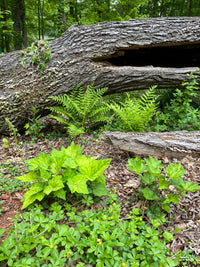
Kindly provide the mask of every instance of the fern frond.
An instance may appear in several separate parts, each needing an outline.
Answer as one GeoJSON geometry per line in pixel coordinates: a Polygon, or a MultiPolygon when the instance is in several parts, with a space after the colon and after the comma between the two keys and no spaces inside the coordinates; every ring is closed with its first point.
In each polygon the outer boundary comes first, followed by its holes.
{"type": "Polygon", "coordinates": [[[156,101],[157,97],[155,95],[155,87],[152,87],[143,94],[140,99],[131,99],[129,94],[127,92],[127,96],[124,103],[122,103],[118,104],[114,103],[110,106],[115,113],[117,117],[121,120],[124,130],[129,131],[142,131],[145,127],[154,114],[157,107],[156,101]]]}
{"type": "Polygon", "coordinates": [[[67,120],[64,122],[63,119],[57,119],[61,117],[53,115],[57,120],[68,124],[73,122],[80,125],[84,128],[91,124],[91,123],[105,121],[105,114],[108,109],[105,104],[102,100],[102,95],[106,92],[107,88],[94,89],[93,83],[92,85],[88,85],[86,89],[80,86],[75,87],[73,91],[69,95],[55,96],[49,97],[61,105],[58,107],[48,107],[51,111],[59,115],[63,115],[67,117],[68,121],[67,120]]]}
{"type": "Polygon", "coordinates": [[[56,120],[61,123],[67,124],[68,126],[69,122],[67,119],[66,119],[62,117],[51,115],[50,114],[50,118],[52,118],[56,120]]]}
{"type": "Polygon", "coordinates": [[[70,123],[68,127],[67,128],[68,134],[69,134],[71,138],[75,138],[75,137],[84,133],[84,129],[83,127],[79,127],[71,123],[70,123]]]}
{"type": "Polygon", "coordinates": [[[152,86],[152,87],[145,91],[138,101],[141,107],[143,107],[145,109],[151,108],[151,106],[153,106],[156,102],[157,98],[158,100],[159,95],[155,95],[155,88],[158,86],[152,86]]]}
{"type": "Polygon", "coordinates": [[[67,96],[65,93],[64,95],[56,96],[50,96],[49,98],[53,100],[59,104],[63,106],[66,106],[67,104],[67,96]]]}
{"type": "Polygon", "coordinates": [[[77,119],[75,118],[73,119],[74,116],[72,115],[76,114],[76,111],[72,105],[70,105],[68,97],[68,95],[64,94],[66,95],[56,96],[49,97],[59,104],[61,105],[59,106],[48,107],[47,109],[50,109],[52,112],[61,114],[66,116],[70,118],[74,121],[77,119]]]}
{"type": "Polygon", "coordinates": [[[108,88],[104,88],[94,89],[93,85],[89,85],[86,90],[85,93],[85,94],[81,101],[81,105],[83,108],[84,119],[85,118],[92,118],[93,114],[98,114],[98,112],[95,113],[94,111],[101,105],[102,105],[101,101],[101,97],[105,92],[107,89],[108,88]]]}
{"type": "Polygon", "coordinates": [[[65,107],[59,106],[55,106],[53,107],[49,107],[48,109],[55,114],[55,113],[59,114],[63,116],[66,116],[67,117],[69,121],[76,121],[76,117],[73,116],[73,113],[72,113],[64,108],[65,107]]]}
{"type": "Polygon", "coordinates": [[[95,109],[91,114],[91,122],[101,122],[109,120],[110,117],[105,114],[109,113],[107,112],[110,111],[110,107],[109,107],[104,104],[105,105],[101,106],[100,107],[95,109]]]}

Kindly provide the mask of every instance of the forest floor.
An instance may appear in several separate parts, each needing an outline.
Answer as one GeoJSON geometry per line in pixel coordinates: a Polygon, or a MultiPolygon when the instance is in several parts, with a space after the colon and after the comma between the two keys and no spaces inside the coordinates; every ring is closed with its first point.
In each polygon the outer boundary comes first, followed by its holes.
{"type": "MultiPolygon", "coordinates": [[[[139,201],[134,201],[134,195],[140,183],[136,175],[128,170],[126,166],[129,157],[128,153],[117,150],[105,143],[100,139],[95,139],[93,135],[87,134],[82,136],[80,143],[83,148],[83,154],[92,156],[96,159],[112,158],[109,168],[105,171],[105,175],[107,183],[107,188],[111,191],[115,188],[117,194],[122,207],[122,211],[121,216],[124,217],[134,206],[144,210],[143,204],[139,201]]],[[[163,231],[167,230],[172,231],[177,227],[181,229],[181,232],[174,234],[174,239],[170,246],[171,251],[174,252],[181,250],[186,250],[189,248],[193,250],[195,255],[200,258],[200,192],[198,191],[193,193],[187,193],[185,198],[182,198],[178,205],[172,205],[168,218],[173,218],[159,228],[163,231]]],[[[18,138],[19,148],[24,159],[28,159],[39,156],[40,152],[50,153],[53,148],[60,150],[62,146],[67,147],[69,144],[69,139],[62,137],[58,139],[48,140],[38,140],[33,142],[30,138],[23,136],[18,138]]],[[[22,201],[23,195],[23,191],[19,191],[11,193],[2,190],[2,185],[0,182],[0,198],[2,209],[0,213],[0,229],[3,228],[7,230],[12,226],[12,220],[17,212],[21,212],[22,201]]],[[[14,138],[12,137],[6,137],[9,142],[9,148],[4,148],[2,140],[4,136],[0,136],[0,167],[2,163],[8,164],[19,165],[18,169],[23,172],[24,168],[24,165],[16,148],[14,138]]],[[[163,157],[161,160],[164,165],[167,166],[169,162],[180,162],[187,171],[185,177],[188,181],[192,181],[200,184],[200,159],[198,158],[185,157],[180,161],[174,158],[170,159],[163,157]]],[[[5,179],[13,180],[14,178],[13,174],[10,174],[6,166],[0,170],[3,174],[5,179]]],[[[144,220],[148,223],[148,219],[144,216],[144,220]]],[[[3,239],[7,236],[5,233],[3,239]]],[[[20,176],[19,172],[16,176],[20,176]]]]}

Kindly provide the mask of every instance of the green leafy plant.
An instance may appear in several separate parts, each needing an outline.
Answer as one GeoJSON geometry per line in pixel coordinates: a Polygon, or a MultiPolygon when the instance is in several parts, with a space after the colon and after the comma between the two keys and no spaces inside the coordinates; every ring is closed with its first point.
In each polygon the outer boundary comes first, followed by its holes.
{"type": "Polygon", "coordinates": [[[15,176],[21,174],[21,169],[20,171],[19,165],[14,165],[14,164],[9,162],[5,162],[0,164],[0,192],[3,193],[11,193],[22,190],[23,188],[27,186],[27,184],[20,181],[14,179],[15,176]]]}
{"type": "MultiPolygon", "coordinates": [[[[71,204],[66,203],[63,207],[56,202],[50,205],[49,210],[43,210],[42,206],[37,206],[15,218],[13,227],[9,231],[8,236],[0,247],[0,263],[9,266],[57,266],[61,267],[68,266],[95,266],[99,267],[108,266],[116,267],[123,266],[129,267],[136,266],[165,266],[172,267],[184,262],[185,258],[181,256],[192,255],[192,251],[175,253],[171,254],[168,247],[173,237],[173,233],[166,232],[162,234],[160,231],[156,230],[145,223],[142,217],[142,212],[135,207],[124,219],[120,218],[121,207],[114,193],[111,197],[103,201],[104,208],[96,211],[88,210],[77,211],[71,204]]],[[[187,262],[199,263],[198,259],[194,257],[187,257],[187,262]]]]}
{"type": "Polygon", "coordinates": [[[180,196],[185,196],[185,192],[193,192],[200,189],[200,185],[190,182],[184,181],[182,177],[186,172],[180,163],[169,163],[168,167],[165,169],[166,177],[161,173],[164,171],[164,166],[162,165],[160,160],[157,160],[151,157],[147,159],[142,160],[139,156],[135,158],[129,159],[127,167],[128,166],[129,170],[137,174],[141,182],[138,192],[139,193],[138,197],[144,200],[146,205],[148,205],[147,214],[153,225],[156,227],[162,224],[166,221],[165,218],[165,214],[160,210],[164,210],[165,212],[169,212],[171,203],[178,204],[180,196]]]}
{"type": "Polygon", "coordinates": [[[24,128],[26,129],[25,134],[28,135],[32,135],[32,139],[35,140],[36,140],[40,137],[44,137],[44,134],[41,132],[42,130],[45,126],[43,125],[42,124],[41,120],[40,115],[37,116],[38,111],[36,107],[33,107],[31,113],[31,117],[29,118],[29,122],[25,124],[24,128]]]}
{"type": "MultiPolygon", "coordinates": [[[[20,135],[17,130],[12,123],[8,118],[5,118],[5,120],[8,125],[10,133],[10,135],[13,135],[14,136],[15,144],[17,150],[19,154],[20,158],[23,163],[25,163],[21,152],[19,148],[18,139],[18,138],[20,135]]],[[[7,148],[8,148],[9,144],[8,142],[4,140],[4,147],[7,148]]]]}
{"type": "Polygon", "coordinates": [[[106,113],[109,108],[105,104],[102,99],[102,95],[106,92],[107,88],[94,89],[93,84],[91,84],[85,89],[80,86],[76,88],[72,91],[70,95],[56,96],[49,97],[61,105],[60,106],[48,107],[52,112],[58,115],[50,115],[50,117],[55,119],[58,121],[67,125],[66,128],[71,137],[74,137],[88,131],[91,126],[98,123],[107,121],[106,113]]]}
{"type": "Polygon", "coordinates": [[[46,64],[50,59],[51,55],[51,51],[49,47],[47,42],[43,40],[41,40],[39,41],[34,43],[29,47],[23,51],[21,53],[20,64],[24,67],[26,67],[27,62],[29,62],[33,65],[37,65],[39,71],[44,71],[46,68],[46,64]]]}
{"type": "Polygon", "coordinates": [[[0,237],[1,239],[5,231],[5,229],[0,229],[0,237]]]}
{"type": "Polygon", "coordinates": [[[155,117],[154,121],[152,121],[152,125],[151,130],[158,131],[164,131],[187,130],[200,130],[200,111],[192,106],[192,99],[197,95],[198,85],[196,78],[197,76],[192,73],[188,74],[189,78],[190,76],[190,81],[182,82],[183,89],[176,89],[174,93],[172,94],[170,102],[165,104],[163,110],[160,110],[155,117]]]}
{"type": "Polygon", "coordinates": [[[3,141],[2,139],[4,146],[4,148],[8,148],[9,147],[9,143],[7,138],[3,138],[3,141]]]}
{"type": "Polygon", "coordinates": [[[25,200],[22,209],[24,209],[37,200],[41,201],[46,196],[52,195],[51,196],[60,198],[65,200],[67,192],[83,194],[92,194],[96,196],[100,196],[109,194],[105,184],[105,178],[103,174],[104,170],[109,166],[111,159],[98,160],[92,159],[82,155],[80,145],[76,147],[73,141],[67,149],[62,147],[60,151],[53,149],[50,155],[41,152],[39,157],[28,160],[29,168],[28,166],[29,173],[15,178],[25,182],[29,182],[33,183],[29,191],[24,194],[25,200]]]}
{"type": "Polygon", "coordinates": [[[158,96],[155,95],[155,90],[156,86],[152,87],[143,94],[139,99],[132,98],[131,99],[129,94],[127,92],[127,97],[124,102],[119,103],[121,104],[113,103],[108,106],[114,111],[114,112],[116,116],[121,122],[121,126],[122,130],[127,131],[134,131],[139,132],[144,130],[148,123],[156,113],[157,105],[156,101],[158,97],[158,96]]]}
{"type": "MultiPolygon", "coordinates": [[[[0,216],[2,213],[3,208],[4,210],[3,202],[4,204],[4,200],[1,200],[0,203],[0,216]]],[[[0,231],[0,235],[1,237],[1,233],[0,231]]]]}

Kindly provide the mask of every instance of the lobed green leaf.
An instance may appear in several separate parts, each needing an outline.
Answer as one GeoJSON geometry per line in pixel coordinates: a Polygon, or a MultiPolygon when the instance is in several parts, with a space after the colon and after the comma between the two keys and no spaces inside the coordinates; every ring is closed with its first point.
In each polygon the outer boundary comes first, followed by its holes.
{"type": "Polygon", "coordinates": [[[62,176],[60,175],[56,175],[58,176],[55,176],[49,181],[48,186],[45,187],[43,191],[45,194],[49,195],[51,192],[59,190],[63,188],[64,188],[64,183],[63,185],[62,176]]]}
{"type": "Polygon", "coordinates": [[[33,182],[39,180],[40,177],[39,176],[36,172],[32,172],[28,173],[28,174],[16,177],[14,178],[20,180],[23,182],[33,182]]]}
{"type": "Polygon", "coordinates": [[[129,159],[128,162],[128,164],[126,165],[129,169],[131,171],[140,175],[141,175],[142,172],[146,170],[146,166],[143,160],[138,156],[139,157],[129,159]]]}
{"type": "Polygon", "coordinates": [[[186,171],[182,166],[181,163],[173,163],[175,164],[170,163],[169,164],[165,171],[169,178],[174,179],[181,179],[181,177],[185,175],[186,171]]]}
{"type": "Polygon", "coordinates": [[[79,193],[88,194],[89,192],[88,193],[87,182],[87,177],[84,175],[79,174],[72,177],[69,177],[68,182],[67,180],[67,184],[71,192],[71,193],[75,193],[75,192],[79,193]]]}

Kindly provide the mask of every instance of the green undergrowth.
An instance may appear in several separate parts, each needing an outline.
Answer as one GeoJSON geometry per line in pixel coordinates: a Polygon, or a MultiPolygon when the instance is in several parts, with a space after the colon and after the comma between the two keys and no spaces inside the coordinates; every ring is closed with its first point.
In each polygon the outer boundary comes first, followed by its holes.
{"type": "MultiPolygon", "coordinates": [[[[164,109],[158,113],[157,109],[158,105],[154,87],[136,99],[128,94],[124,100],[108,105],[104,103],[102,95],[106,92],[105,88],[93,92],[93,86],[89,86],[87,92],[91,99],[88,103],[82,87],[79,98],[76,99],[76,90],[69,96],[57,99],[61,106],[49,109],[57,113],[56,119],[64,124],[70,137],[66,136],[68,147],[62,147],[60,151],[53,149],[50,154],[42,153],[38,156],[25,162],[18,143],[18,134],[11,122],[7,119],[9,129],[13,132],[15,145],[27,172],[21,175],[17,165],[6,163],[0,164],[0,192],[11,193],[25,188],[23,208],[25,213],[18,214],[13,221],[14,225],[10,230],[8,236],[0,246],[0,266],[45,266],[94,266],[101,267],[105,266],[116,267],[122,266],[132,267],[143,266],[147,267],[172,266],[188,266],[191,262],[194,266],[200,263],[191,250],[180,251],[172,254],[169,248],[174,239],[174,235],[182,230],[166,231],[162,232],[163,224],[169,225],[173,218],[169,215],[171,206],[179,203],[180,197],[185,197],[185,192],[196,192],[200,187],[196,184],[184,180],[185,171],[180,163],[170,164],[165,168],[160,161],[151,157],[142,160],[141,158],[129,159],[127,167],[133,172],[137,174],[140,181],[140,185],[132,201],[141,201],[144,207],[142,211],[134,207],[125,217],[121,217],[121,207],[115,194],[110,194],[106,187],[104,172],[109,166],[111,159],[96,160],[83,154],[80,144],[89,145],[86,141],[79,139],[79,146],[70,140],[83,133],[92,131],[92,125],[96,124],[95,132],[99,133],[98,123],[107,120],[101,130],[145,131],[155,129],[159,131],[187,129],[199,129],[199,110],[193,108],[191,102],[197,88],[197,84],[194,75],[190,73],[191,81],[183,84],[185,90],[176,90],[169,104],[164,105],[164,109]],[[96,201],[100,201],[101,208],[97,209],[96,201]],[[94,106],[90,103],[95,99],[94,106]],[[79,201],[74,203],[71,199],[79,201]]],[[[56,125],[51,134],[45,134],[40,115],[34,107],[32,115],[33,115],[26,126],[26,134],[31,136],[32,142],[36,142],[41,138],[52,138],[64,136],[57,131],[56,125]]],[[[5,137],[3,141],[5,150],[10,144],[5,137]]],[[[4,204],[0,201],[0,214],[4,204]]],[[[0,236],[4,234],[4,229],[0,229],[0,236]]]]}
{"type": "Polygon", "coordinates": [[[105,101],[103,101],[102,96],[107,90],[109,88],[101,88],[95,89],[93,84],[88,85],[86,89],[80,86],[74,88],[68,96],[67,94],[59,96],[51,96],[50,98],[54,100],[59,106],[54,106],[46,108],[53,113],[49,116],[59,122],[64,124],[69,136],[73,138],[82,134],[89,131],[88,130],[96,124],[102,123],[109,119],[107,115],[108,108],[105,101]]]}
{"type": "Polygon", "coordinates": [[[186,192],[194,192],[200,190],[200,186],[197,184],[192,182],[184,181],[183,177],[187,171],[182,167],[181,163],[170,163],[165,169],[161,162],[150,156],[148,159],[146,157],[143,161],[140,157],[133,158],[128,160],[128,166],[129,170],[137,174],[140,181],[140,186],[135,194],[135,198],[141,199],[144,203],[147,208],[146,215],[150,220],[153,226],[157,227],[167,222],[166,217],[166,213],[170,213],[170,204],[179,204],[180,197],[185,197],[186,192]]]}
{"type": "MultiPolygon", "coordinates": [[[[14,225],[9,231],[8,236],[0,246],[0,266],[30,266],[35,267],[60,266],[95,266],[99,267],[108,266],[125,266],[129,267],[146,266],[162,266],[185,266],[189,263],[196,265],[200,262],[193,254],[192,250],[179,251],[172,254],[169,248],[174,239],[174,234],[182,230],[166,231],[160,230],[160,226],[166,223],[170,224],[165,216],[169,211],[171,203],[177,204],[180,196],[184,196],[184,192],[199,190],[199,186],[193,183],[185,182],[183,178],[185,171],[180,164],[169,164],[165,171],[169,178],[163,177],[163,166],[160,161],[152,158],[142,160],[141,158],[129,159],[128,168],[138,174],[141,181],[141,185],[138,191],[139,196],[146,208],[142,211],[134,207],[125,217],[121,217],[121,206],[116,195],[107,191],[105,184],[104,170],[109,167],[110,159],[96,160],[82,155],[82,149],[73,142],[66,148],[62,147],[60,151],[53,149],[50,154],[40,153],[39,157],[28,160],[28,173],[18,177],[16,181],[20,180],[30,184],[24,195],[24,213],[17,214],[13,221],[14,225]],[[172,185],[177,189],[177,193],[171,192],[170,185],[172,185]],[[145,220],[147,215],[150,220],[145,220]]],[[[0,230],[0,236],[4,235],[4,229],[0,230]]]]}
{"type": "Polygon", "coordinates": [[[18,180],[14,179],[15,176],[21,174],[21,169],[20,171],[19,165],[7,162],[5,163],[1,163],[0,166],[0,194],[4,193],[8,193],[10,194],[17,191],[23,190],[27,184],[18,180]]]}
{"type": "Polygon", "coordinates": [[[41,139],[50,139],[60,137],[67,134],[69,138],[73,139],[80,136],[84,133],[108,131],[134,131],[138,132],[145,131],[153,131],[158,132],[169,131],[186,130],[191,131],[200,129],[200,116],[199,105],[193,101],[197,97],[199,88],[196,74],[190,73],[187,80],[182,83],[182,89],[158,90],[155,85],[139,94],[138,91],[124,94],[122,93],[110,96],[103,96],[107,93],[107,88],[95,88],[93,83],[86,88],[79,86],[75,87],[70,94],[49,97],[59,105],[46,108],[51,111],[50,118],[57,120],[60,129],[58,132],[58,126],[53,126],[51,133],[46,133],[47,128],[42,125],[42,121],[38,110],[34,107],[32,108],[31,117],[25,127],[26,131],[26,135],[30,135],[34,140],[41,139]]]}
{"type": "Polygon", "coordinates": [[[190,252],[182,252],[180,251],[175,254],[170,253],[169,249],[169,245],[173,239],[173,234],[166,231],[164,233],[146,224],[143,219],[141,211],[134,207],[125,219],[120,217],[121,207],[115,194],[111,194],[110,197],[102,201],[102,208],[95,211],[91,209],[77,209],[68,203],[63,204],[55,202],[50,205],[47,211],[40,205],[36,205],[21,215],[17,215],[13,221],[14,225],[9,231],[9,235],[0,247],[0,262],[1,266],[30,266],[34,267],[75,266],[95,266],[99,267],[107,266],[114,267],[125,266],[129,267],[144,266],[177,266],[182,261],[195,263],[198,259],[190,257],[190,252]]]}
{"type": "MultiPolygon", "coordinates": [[[[4,204],[4,200],[1,200],[0,203],[0,216],[2,213],[3,208],[4,210],[3,202],[4,204]]],[[[1,235],[0,234],[0,236],[1,236],[1,235]]]]}
{"type": "Polygon", "coordinates": [[[67,195],[69,192],[74,193],[95,195],[100,197],[109,193],[105,186],[106,182],[105,178],[103,174],[105,169],[109,166],[111,159],[96,160],[82,155],[82,150],[79,144],[77,147],[73,141],[67,148],[62,147],[60,151],[53,149],[50,155],[42,152],[40,153],[39,157],[34,158],[27,161],[28,167],[28,174],[23,175],[15,178],[23,182],[29,182],[32,184],[28,192],[27,191],[24,195],[25,200],[22,208],[24,209],[37,200],[41,201],[47,196],[55,198],[55,197],[66,200],[67,195]]]}
{"type": "Polygon", "coordinates": [[[178,131],[182,130],[195,131],[200,130],[200,114],[199,105],[194,105],[197,107],[194,107],[193,100],[197,96],[197,92],[199,88],[196,75],[192,73],[188,74],[189,80],[182,83],[183,89],[176,89],[168,93],[168,98],[166,92],[164,92],[162,100],[162,92],[161,97],[162,104],[154,119],[150,122],[150,126],[149,130],[158,132],[167,131],[178,131]]]}
{"type": "MultiPolygon", "coordinates": [[[[137,99],[132,97],[127,92],[127,95],[124,101],[125,102],[119,102],[119,104],[115,102],[111,102],[111,104],[109,104],[109,108],[114,112],[114,123],[118,122],[117,128],[121,128],[119,129],[126,132],[131,131],[140,132],[144,130],[149,122],[155,114],[158,105],[156,101],[158,97],[155,90],[156,86],[154,86],[147,90],[137,99]]],[[[112,120],[109,124],[111,128],[113,128],[112,124],[112,120]]]]}

